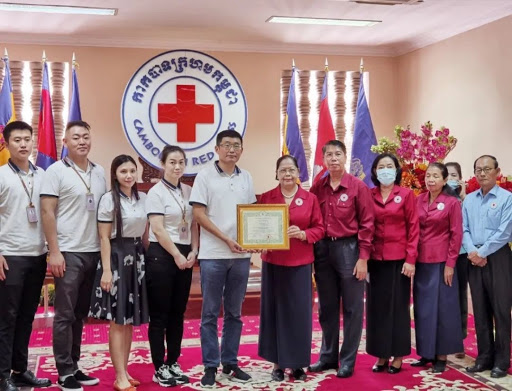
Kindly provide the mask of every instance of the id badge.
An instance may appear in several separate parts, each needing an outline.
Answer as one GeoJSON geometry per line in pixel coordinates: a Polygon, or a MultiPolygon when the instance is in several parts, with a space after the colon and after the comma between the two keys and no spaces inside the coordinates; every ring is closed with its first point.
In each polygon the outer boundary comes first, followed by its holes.
{"type": "Polygon", "coordinates": [[[27,213],[27,217],[29,222],[31,223],[35,223],[39,221],[38,220],[36,210],[34,206],[33,205],[29,205],[26,209],[27,213]]]}
{"type": "Polygon", "coordinates": [[[179,237],[180,241],[184,241],[188,240],[189,236],[189,231],[188,224],[184,221],[183,221],[178,225],[179,237]]]}
{"type": "Polygon", "coordinates": [[[87,211],[95,211],[96,206],[95,203],[94,199],[94,195],[93,193],[90,193],[86,194],[86,205],[87,211]]]}

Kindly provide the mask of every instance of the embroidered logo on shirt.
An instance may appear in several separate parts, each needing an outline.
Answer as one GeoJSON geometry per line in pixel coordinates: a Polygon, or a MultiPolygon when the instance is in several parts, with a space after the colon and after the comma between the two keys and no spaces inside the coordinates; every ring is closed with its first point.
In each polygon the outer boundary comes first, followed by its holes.
{"type": "Polygon", "coordinates": [[[492,202],[490,205],[491,209],[496,209],[497,207],[497,203],[496,202],[492,202]]]}
{"type": "Polygon", "coordinates": [[[303,200],[301,198],[297,198],[295,201],[296,205],[299,206],[303,205],[303,200]]]}
{"type": "Polygon", "coordinates": [[[444,210],[445,206],[445,204],[441,202],[441,204],[440,202],[437,206],[437,209],[441,211],[444,210]]]}
{"type": "Polygon", "coordinates": [[[348,195],[346,194],[341,194],[339,199],[343,202],[347,201],[348,199],[348,195]]]}
{"type": "Polygon", "coordinates": [[[394,198],[394,202],[398,204],[402,201],[402,200],[401,196],[397,196],[394,198]]]}

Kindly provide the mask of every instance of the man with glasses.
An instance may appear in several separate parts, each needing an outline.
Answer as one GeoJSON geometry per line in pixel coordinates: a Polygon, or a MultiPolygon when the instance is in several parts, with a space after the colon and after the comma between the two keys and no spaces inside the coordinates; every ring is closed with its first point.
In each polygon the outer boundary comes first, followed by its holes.
{"type": "Polygon", "coordinates": [[[250,266],[250,255],[236,242],[237,232],[237,204],[250,204],[256,202],[251,174],[236,165],[243,151],[242,136],[234,130],[224,130],[217,135],[215,150],[220,159],[212,165],[202,170],[196,177],[190,198],[190,203],[193,207],[193,215],[201,228],[199,256],[201,275],[201,287],[203,300],[201,319],[201,344],[203,363],[205,367],[205,374],[201,380],[201,387],[212,388],[215,384],[215,377],[219,363],[223,365],[222,373],[235,381],[246,382],[252,378],[239,368],[237,357],[242,329],[241,312],[242,303],[246,292],[250,266]],[[217,321],[222,302],[224,306],[224,320],[220,353],[219,350],[217,321]]]}
{"type": "Polygon", "coordinates": [[[496,180],[500,172],[497,159],[489,155],[483,155],[474,162],[474,172],[481,189],[466,196],[463,205],[463,223],[464,229],[463,244],[468,253],[470,262],[468,276],[473,305],[477,338],[478,356],[473,366],[466,368],[471,374],[491,369],[491,377],[496,378],[505,377],[510,366],[512,283],[512,254],[508,243],[512,234],[512,194],[496,185],[496,180]]]}

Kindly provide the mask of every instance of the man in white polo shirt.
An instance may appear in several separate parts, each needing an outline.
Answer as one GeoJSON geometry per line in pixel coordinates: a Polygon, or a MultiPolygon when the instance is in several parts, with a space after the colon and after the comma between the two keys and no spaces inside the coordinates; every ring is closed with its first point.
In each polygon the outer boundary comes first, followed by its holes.
{"type": "Polygon", "coordinates": [[[200,262],[202,295],[203,299],[201,322],[201,345],[205,374],[201,380],[201,385],[206,388],[212,388],[215,384],[215,378],[218,366],[222,362],[224,374],[237,381],[246,382],[252,378],[239,368],[237,358],[242,327],[241,309],[247,286],[250,264],[250,254],[244,251],[236,241],[237,233],[237,204],[248,204],[256,202],[251,174],[235,166],[243,151],[242,136],[234,130],[224,130],[217,135],[215,151],[220,158],[213,165],[202,170],[196,177],[190,198],[194,217],[201,227],[199,258],[200,262]],[[220,353],[219,350],[217,320],[222,302],[224,306],[224,322],[220,353]]]}
{"type": "Polygon", "coordinates": [[[17,391],[19,387],[48,387],[52,383],[47,379],[39,379],[27,368],[28,348],[34,316],[38,305],[46,268],[46,247],[40,220],[39,195],[44,171],[31,164],[29,160],[33,145],[31,126],[21,121],[14,121],[6,126],[3,133],[11,157],[8,163],[0,168],[0,391],[17,391]]]}
{"type": "Polygon", "coordinates": [[[43,225],[49,248],[49,263],[55,279],[55,316],[53,326],[53,348],[57,370],[59,375],[58,384],[63,391],[81,391],[83,385],[96,385],[100,381],[83,373],[78,367],[84,319],[88,314],[95,272],[100,256],[100,246],[96,222],[97,206],[101,197],[106,191],[106,186],[104,168],[87,160],[91,145],[90,125],[83,121],[74,121],[67,124],[65,132],[64,142],[68,149],[68,157],[51,165],[46,172],[41,193],[41,205],[43,225]]]}

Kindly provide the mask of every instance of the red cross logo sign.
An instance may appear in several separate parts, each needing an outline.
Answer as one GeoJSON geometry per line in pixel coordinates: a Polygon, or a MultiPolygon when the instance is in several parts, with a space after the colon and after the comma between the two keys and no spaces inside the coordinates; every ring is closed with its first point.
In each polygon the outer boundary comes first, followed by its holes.
{"type": "Polygon", "coordinates": [[[240,83],[228,68],[218,60],[206,54],[191,50],[176,50],[163,53],[144,63],[132,76],[125,90],[121,106],[121,118],[125,134],[131,145],[140,157],[155,168],[160,168],[160,154],[165,145],[179,145],[187,154],[187,162],[186,175],[195,175],[201,169],[215,160],[215,143],[218,132],[227,129],[234,129],[244,136],[247,120],[247,106],[245,96],[240,83]]]}

